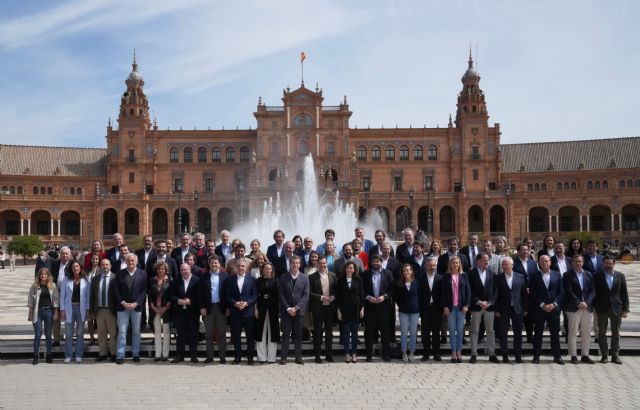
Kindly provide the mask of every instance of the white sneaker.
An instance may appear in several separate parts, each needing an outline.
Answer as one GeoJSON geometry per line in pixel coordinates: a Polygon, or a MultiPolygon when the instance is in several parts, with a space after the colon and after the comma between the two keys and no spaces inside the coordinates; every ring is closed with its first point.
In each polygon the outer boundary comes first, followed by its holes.
{"type": "Polygon", "coordinates": [[[72,361],[71,358],[65,358],[64,361],[65,365],[66,364],[72,363],[70,362],[72,361]]]}
{"type": "Polygon", "coordinates": [[[409,355],[409,359],[408,357],[409,362],[413,362],[415,359],[414,352],[410,352],[409,355]]]}
{"type": "Polygon", "coordinates": [[[83,358],[81,357],[76,357],[76,362],[80,363],[81,362],[83,361],[83,358]]]}
{"type": "Polygon", "coordinates": [[[408,357],[406,352],[403,352],[402,355],[402,359],[405,363],[406,362],[408,361],[408,357]]]}

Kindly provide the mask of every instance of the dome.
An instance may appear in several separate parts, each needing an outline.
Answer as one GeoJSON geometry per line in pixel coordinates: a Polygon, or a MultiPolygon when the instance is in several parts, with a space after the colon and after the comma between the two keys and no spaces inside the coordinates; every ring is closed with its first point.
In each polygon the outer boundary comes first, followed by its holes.
{"type": "Polygon", "coordinates": [[[472,76],[476,76],[478,75],[476,71],[471,67],[466,71],[464,75],[465,77],[472,76]]]}
{"type": "Polygon", "coordinates": [[[137,81],[142,81],[143,79],[141,75],[135,69],[129,74],[128,79],[128,80],[137,81]]]}

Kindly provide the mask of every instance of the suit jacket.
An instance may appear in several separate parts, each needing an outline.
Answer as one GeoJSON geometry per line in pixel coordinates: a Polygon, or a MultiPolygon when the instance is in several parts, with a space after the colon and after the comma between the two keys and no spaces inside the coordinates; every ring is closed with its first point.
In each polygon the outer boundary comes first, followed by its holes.
{"type": "MultiPolygon", "coordinates": [[[[176,280],[181,277],[176,263],[174,259],[167,255],[165,258],[165,261],[169,267],[168,277],[172,280],[176,280]]],[[[147,274],[148,279],[150,282],[156,274],[153,267],[157,261],[157,253],[152,260],[150,256],[146,265],[145,270],[147,274]]]]}
{"type": "Polygon", "coordinates": [[[180,320],[186,317],[193,318],[198,318],[201,305],[200,300],[200,280],[197,276],[192,275],[187,289],[185,289],[182,277],[179,279],[172,282],[171,298],[173,311],[172,316],[175,320],[180,320]],[[178,304],[178,299],[184,299],[186,298],[190,299],[192,305],[186,305],[182,306],[178,304]]]}
{"type": "Polygon", "coordinates": [[[426,314],[430,308],[435,309],[437,313],[443,309],[440,303],[442,282],[443,278],[442,274],[435,273],[434,275],[432,289],[429,286],[427,273],[418,277],[419,291],[420,310],[422,314],[426,314]],[[429,302],[433,300],[432,304],[429,302]]]}
{"type": "Polygon", "coordinates": [[[583,301],[587,303],[589,311],[592,311],[592,304],[595,293],[595,289],[593,283],[592,273],[583,269],[582,277],[584,290],[580,285],[576,272],[572,269],[567,271],[563,277],[564,296],[563,309],[568,312],[577,312],[579,304],[583,301]]]}
{"type": "Polygon", "coordinates": [[[346,276],[343,276],[337,279],[336,290],[336,308],[339,309],[341,314],[343,323],[356,322],[360,321],[360,312],[364,304],[364,291],[362,279],[359,277],[352,277],[351,287],[349,289],[346,276]]]}
{"type": "MultiPolygon", "coordinates": [[[[99,293],[100,287],[100,283],[102,279],[102,275],[96,275],[92,280],[91,284],[90,301],[90,310],[95,314],[98,312],[100,298],[99,293]]],[[[116,307],[117,303],[115,299],[114,288],[117,282],[115,273],[109,272],[108,275],[109,283],[107,292],[107,305],[112,313],[116,315],[116,307]]]]}
{"type": "Polygon", "coordinates": [[[621,315],[625,312],[629,312],[629,300],[625,276],[618,271],[614,271],[613,286],[609,289],[606,279],[606,275],[604,271],[598,271],[593,278],[595,292],[595,296],[593,302],[593,306],[598,314],[612,313],[617,316],[621,315]]]}
{"type": "MultiPolygon", "coordinates": [[[[211,313],[211,303],[212,299],[211,284],[211,272],[208,270],[200,276],[201,282],[201,307],[206,309],[207,314],[211,313]]],[[[218,289],[220,304],[218,305],[222,313],[226,312],[225,280],[230,276],[226,272],[220,271],[218,274],[219,280],[218,285],[218,289]]]]}
{"type": "Polygon", "coordinates": [[[270,245],[269,245],[266,253],[268,260],[272,262],[273,263],[277,260],[281,258],[284,258],[285,254],[284,249],[284,243],[281,252],[281,256],[278,256],[277,251],[277,247],[275,243],[274,243],[270,245]]]}
{"type": "MultiPolygon", "coordinates": [[[[59,311],[66,311],[65,318],[65,323],[71,324],[73,313],[72,298],[73,288],[74,284],[72,278],[65,278],[62,286],[60,290],[60,304],[59,311]]],[[[80,288],[80,306],[81,322],[86,321],[86,313],[90,308],[90,291],[91,285],[87,279],[83,278],[79,282],[80,288]]]]}
{"type": "MultiPolygon", "coordinates": [[[[381,255],[382,253],[379,245],[375,244],[368,250],[369,259],[374,255],[376,254],[381,255]]],[[[392,247],[391,250],[390,256],[394,257],[396,255],[392,247]]]]}
{"type": "MultiPolygon", "coordinates": [[[[149,322],[152,323],[156,313],[151,309],[151,305],[162,308],[166,306],[170,303],[172,303],[172,293],[174,288],[173,283],[169,280],[165,280],[161,289],[158,289],[157,282],[152,280],[148,288],[149,317],[149,322]],[[159,294],[161,299],[159,307],[156,305],[159,294]]],[[[170,322],[172,316],[170,308],[162,316],[163,321],[166,323],[170,322]]]]}
{"type": "MultiPolygon", "coordinates": [[[[136,256],[137,254],[138,260],[138,268],[141,269],[146,270],[145,253],[144,247],[135,251],[136,256]]],[[[157,257],[155,249],[152,248],[149,253],[148,260],[155,260],[157,257]]]]}
{"type": "Polygon", "coordinates": [[[396,287],[394,291],[394,300],[398,307],[398,311],[404,313],[420,313],[419,288],[418,280],[414,278],[411,282],[408,290],[404,282],[396,282],[396,287]]]}
{"type": "Polygon", "coordinates": [[[381,273],[379,295],[385,295],[385,301],[379,304],[374,304],[366,300],[367,297],[371,296],[375,296],[373,284],[373,270],[370,269],[365,271],[362,277],[363,279],[363,287],[365,296],[365,312],[378,306],[390,306],[395,292],[395,283],[391,271],[382,268],[381,273]]]}
{"type": "Polygon", "coordinates": [[[278,281],[275,277],[269,278],[261,277],[256,280],[256,285],[258,296],[256,307],[258,311],[258,318],[255,324],[255,328],[254,337],[256,341],[261,341],[266,320],[268,314],[269,323],[271,330],[271,335],[270,340],[275,343],[279,343],[280,339],[278,287],[278,281]]]}
{"type": "MultiPolygon", "coordinates": [[[[444,275],[449,269],[448,265],[449,261],[449,254],[450,253],[446,252],[439,256],[437,266],[437,272],[444,275]]],[[[459,252],[458,252],[457,256],[460,258],[462,266],[462,270],[466,272],[469,270],[469,263],[467,257],[459,252]]]]}
{"type": "MultiPolygon", "coordinates": [[[[177,247],[172,250],[171,255],[170,255],[172,259],[174,259],[178,267],[183,263],[184,263],[182,255],[182,249],[181,247],[177,247]]],[[[197,251],[194,247],[189,247],[188,252],[188,253],[193,254],[196,259],[197,259],[197,251]]]]}
{"type": "MultiPolygon", "coordinates": [[[[423,256],[421,263],[418,263],[415,258],[411,256],[409,263],[412,267],[415,275],[417,277],[425,274],[426,270],[426,266],[427,258],[426,256],[423,256]]],[[[400,278],[396,278],[397,281],[400,278]]],[[[400,272],[398,272],[399,276],[400,272]]]]}
{"type": "MultiPolygon", "coordinates": [[[[471,301],[471,291],[468,277],[466,273],[463,272],[459,274],[458,289],[458,308],[462,308],[464,306],[469,306],[471,301]]],[[[453,306],[452,279],[452,275],[448,273],[443,276],[440,301],[443,308],[446,307],[452,310],[453,306]]]]}
{"type": "Polygon", "coordinates": [[[494,273],[499,274],[503,272],[501,264],[503,259],[501,256],[493,253],[490,256],[489,268],[494,272],[494,273]]]}
{"type": "Polygon", "coordinates": [[[214,252],[216,255],[220,256],[221,260],[220,263],[222,267],[226,266],[226,256],[224,255],[223,248],[223,244],[221,243],[215,247],[214,252]]]}
{"type": "Polygon", "coordinates": [[[492,305],[486,310],[493,311],[495,302],[497,295],[495,294],[494,287],[495,273],[488,268],[485,275],[485,282],[483,286],[478,268],[474,268],[469,273],[469,278],[471,293],[471,297],[470,310],[475,311],[479,311],[482,309],[476,304],[481,301],[487,301],[492,305]]]}
{"type": "Polygon", "coordinates": [[[136,268],[133,275],[133,285],[130,291],[126,283],[126,278],[129,274],[128,270],[124,269],[119,272],[116,277],[116,284],[114,290],[114,296],[115,298],[117,311],[124,311],[125,309],[121,304],[123,301],[129,303],[137,302],[137,306],[135,310],[137,312],[142,311],[146,299],[147,287],[147,278],[145,272],[136,268]]]}
{"type": "MultiPolygon", "coordinates": [[[[476,267],[475,260],[472,261],[472,257],[469,245],[468,245],[459,249],[459,253],[463,254],[466,258],[469,264],[469,269],[471,269],[472,264],[474,268],[476,267]]],[[[481,251],[480,246],[476,246],[476,257],[481,251]]]]}
{"type": "MultiPolygon", "coordinates": [[[[52,261],[51,266],[51,271],[53,282],[57,284],[59,277],[59,273],[61,262],[59,259],[57,260],[52,261]]],[[[72,257],[67,263],[65,270],[66,277],[70,277],[71,273],[70,270],[70,266],[74,259],[72,257]]]]}
{"type": "Polygon", "coordinates": [[[255,279],[250,273],[245,273],[243,285],[241,292],[238,286],[236,275],[230,276],[224,281],[225,285],[225,292],[226,306],[229,308],[229,317],[253,317],[255,312],[255,304],[257,300],[257,289],[255,279]],[[248,306],[244,310],[239,310],[234,304],[239,301],[243,301],[248,303],[248,306]]]}
{"type": "Polygon", "coordinates": [[[515,256],[514,261],[513,270],[525,276],[525,280],[528,284],[529,276],[538,270],[537,263],[531,259],[527,259],[527,266],[526,271],[519,257],[515,256]]]}
{"type": "Polygon", "coordinates": [[[599,254],[596,254],[596,266],[594,266],[592,262],[591,257],[588,253],[584,253],[583,255],[584,261],[583,269],[593,273],[603,270],[603,256],[599,254]]]}
{"type": "MultiPolygon", "coordinates": [[[[273,267],[274,265],[275,276],[279,278],[289,272],[289,268],[287,265],[287,261],[286,257],[282,256],[284,257],[277,258],[274,263],[272,260],[273,267]]],[[[302,263],[299,271],[301,272],[299,273],[303,273],[302,263]]]]}
{"type": "MultiPolygon", "coordinates": [[[[560,271],[560,265],[559,267],[558,259],[556,255],[554,255],[551,259],[551,265],[550,269],[556,271],[561,272],[561,275],[565,275],[560,271]]],[[[566,265],[566,269],[565,273],[572,269],[571,262],[571,258],[565,255],[564,260],[566,265]]]]}
{"type": "Polygon", "coordinates": [[[49,269],[50,272],[52,272],[52,265],[54,261],[55,260],[47,256],[47,259],[43,262],[39,256],[36,260],[35,269],[35,276],[37,277],[38,272],[42,267],[49,269]]]}
{"type": "MultiPolygon", "coordinates": [[[[308,276],[309,284],[309,310],[313,313],[319,312],[323,304],[320,298],[323,296],[320,273],[316,271],[308,276]]],[[[329,287],[329,296],[336,296],[336,287],[337,277],[335,273],[328,271],[329,287]]],[[[330,308],[335,309],[335,301],[330,303],[330,308]]]]}
{"type": "Polygon", "coordinates": [[[564,298],[564,288],[561,276],[559,272],[551,270],[550,275],[549,288],[547,289],[544,283],[542,273],[539,269],[537,271],[530,275],[529,280],[530,294],[535,307],[539,307],[542,303],[546,304],[555,303],[557,306],[557,310],[561,309],[564,298]]]}
{"type": "MultiPolygon", "coordinates": [[[[116,257],[116,247],[113,247],[106,251],[107,257],[111,263],[111,270],[112,272],[117,274],[121,269],[120,268],[120,254],[118,250],[118,257],[116,257]]],[[[133,251],[132,247],[127,247],[129,248],[129,252],[132,253],[133,251]]]]}
{"type": "Polygon", "coordinates": [[[291,307],[297,307],[298,311],[297,316],[304,316],[307,310],[309,299],[309,294],[310,290],[308,277],[306,275],[299,273],[294,286],[292,277],[290,273],[286,273],[278,278],[278,292],[280,303],[281,316],[289,314],[285,310],[291,307]]]}
{"type": "Polygon", "coordinates": [[[503,314],[508,314],[512,304],[514,311],[517,315],[521,315],[528,310],[528,296],[526,283],[524,275],[513,270],[512,277],[512,287],[509,288],[506,277],[506,274],[502,273],[495,276],[494,283],[496,298],[494,311],[503,314]]]}
{"type": "Polygon", "coordinates": [[[396,248],[396,258],[400,264],[407,263],[409,263],[409,259],[411,258],[412,252],[412,246],[414,245],[407,245],[405,241],[396,248]]]}

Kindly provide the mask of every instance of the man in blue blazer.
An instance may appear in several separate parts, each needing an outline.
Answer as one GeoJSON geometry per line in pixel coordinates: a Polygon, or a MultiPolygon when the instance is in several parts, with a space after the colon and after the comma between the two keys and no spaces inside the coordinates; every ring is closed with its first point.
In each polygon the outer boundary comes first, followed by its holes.
{"type": "Polygon", "coordinates": [[[560,317],[560,313],[564,299],[564,290],[562,278],[559,272],[550,270],[551,260],[548,255],[541,255],[538,262],[540,269],[530,275],[529,282],[532,304],[532,308],[536,309],[535,326],[533,350],[534,354],[533,363],[539,363],[541,351],[543,334],[546,322],[549,329],[552,353],[554,358],[554,362],[561,365],[565,365],[561,356],[559,335],[560,317]]]}
{"type": "MultiPolygon", "coordinates": [[[[519,243],[517,246],[517,255],[513,260],[513,270],[523,275],[524,277],[527,288],[529,288],[529,276],[539,269],[536,262],[530,258],[530,247],[525,243],[519,243]]],[[[533,334],[535,318],[535,312],[538,310],[534,307],[527,307],[528,315],[524,317],[523,322],[525,327],[527,342],[529,343],[533,343],[533,334]]],[[[529,302],[531,302],[531,298],[529,298],[529,302]]]]}
{"type": "Polygon", "coordinates": [[[598,253],[598,245],[595,240],[591,239],[586,244],[586,251],[584,255],[584,266],[583,264],[584,269],[590,272],[594,273],[603,270],[603,256],[598,253]]]}
{"type": "Polygon", "coordinates": [[[284,257],[284,245],[285,233],[279,229],[274,232],[273,236],[275,243],[268,246],[266,254],[269,261],[275,264],[280,258],[284,257]]]}
{"type": "Polygon", "coordinates": [[[176,356],[171,363],[178,363],[184,361],[185,353],[185,346],[188,345],[192,363],[198,363],[197,353],[198,331],[200,308],[200,280],[197,276],[192,274],[191,267],[187,262],[180,265],[180,278],[173,281],[172,303],[173,309],[173,320],[176,330],[176,356]]]}
{"type": "Polygon", "coordinates": [[[208,269],[201,277],[201,314],[205,326],[207,357],[204,362],[209,363],[213,362],[214,348],[214,334],[218,344],[220,364],[226,363],[226,326],[227,322],[225,298],[224,283],[228,276],[225,272],[221,271],[221,257],[213,253],[208,258],[208,269]]]}
{"type": "Polygon", "coordinates": [[[255,279],[252,275],[246,274],[247,268],[247,262],[243,259],[236,261],[236,275],[228,277],[225,281],[225,294],[226,304],[229,309],[229,313],[231,329],[231,336],[234,347],[235,358],[232,364],[237,364],[241,363],[242,351],[241,335],[243,327],[244,329],[247,345],[246,355],[249,365],[253,365],[254,361],[253,356],[255,348],[254,329],[255,304],[257,300],[257,291],[255,279]]]}
{"type": "Polygon", "coordinates": [[[511,257],[507,256],[501,261],[503,273],[495,276],[495,290],[496,296],[495,309],[495,316],[498,323],[498,335],[500,344],[500,348],[504,363],[509,363],[507,337],[510,322],[512,327],[514,336],[513,342],[515,359],[516,363],[523,363],[522,356],[522,338],[523,316],[527,316],[528,305],[528,294],[524,275],[514,270],[513,267],[514,263],[511,257]]]}
{"type": "Polygon", "coordinates": [[[137,267],[138,262],[137,257],[133,252],[126,255],[125,261],[128,268],[118,271],[116,278],[116,285],[114,289],[115,300],[117,304],[117,313],[118,341],[116,355],[116,364],[123,364],[125,355],[127,332],[131,324],[132,342],[131,350],[134,362],[140,362],[140,342],[141,340],[140,329],[142,310],[146,300],[147,286],[147,280],[146,273],[137,267]]]}
{"type": "Polygon", "coordinates": [[[390,355],[389,315],[392,310],[395,316],[395,307],[390,307],[395,288],[393,278],[390,271],[382,268],[382,263],[380,255],[374,254],[369,262],[369,269],[364,272],[363,277],[363,285],[365,296],[365,301],[364,306],[366,358],[367,363],[372,361],[373,348],[373,344],[378,332],[380,332],[382,348],[382,357],[384,361],[390,361],[390,355]]]}
{"type": "Polygon", "coordinates": [[[583,256],[579,254],[573,256],[571,263],[571,269],[566,272],[563,277],[563,282],[565,298],[563,304],[563,308],[568,320],[568,352],[571,357],[571,363],[578,364],[576,341],[576,334],[580,329],[581,345],[581,359],[582,363],[595,364],[589,356],[590,345],[591,341],[592,313],[592,304],[595,293],[591,272],[587,271],[583,269],[583,256]]]}
{"type": "Polygon", "coordinates": [[[412,254],[412,248],[414,240],[414,231],[410,228],[406,228],[403,232],[403,236],[404,242],[396,248],[396,258],[401,264],[406,263],[410,263],[410,259],[412,254]]]}
{"type": "Polygon", "coordinates": [[[295,351],[295,363],[300,365],[304,364],[302,360],[302,322],[308,307],[310,288],[308,277],[299,271],[301,263],[300,257],[295,255],[290,258],[290,267],[289,272],[281,275],[278,279],[278,290],[280,306],[280,312],[282,332],[282,343],[280,364],[284,365],[287,361],[291,336],[293,335],[293,339],[295,351]]]}

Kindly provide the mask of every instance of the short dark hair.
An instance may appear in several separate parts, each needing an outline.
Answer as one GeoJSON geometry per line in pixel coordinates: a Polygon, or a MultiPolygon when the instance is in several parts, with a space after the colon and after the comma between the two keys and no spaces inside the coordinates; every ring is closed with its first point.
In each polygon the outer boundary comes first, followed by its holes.
{"type": "Polygon", "coordinates": [[[325,237],[327,237],[325,236],[329,233],[335,236],[335,231],[332,229],[326,229],[324,233],[325,237]]]}
{"type": "Polygon", "coordinates": [[[593,239],[589,239],[586,243],[586,245],[590,245],[593,244],[597,245],[597,241],[593,239]]]}
{"type": "Polygon", "coordinates": [[[376,253],[372,254],[374,255],[371,255],[370,259],[368,260],[373,261],[375,259],[379,259],[377,260],[382,261],[382,259],[381,255],[380,255],[376,253]]]}
{"type": "Polygon", "coordinates": [[[489,254],[490,253],[482,252],[483,251],[479,252],[478,253],[476,256],[476,261],[481,259],[485,256],[488,256],[490,260],[491,258],[489,254]]]}
{"type": "Polygon", "coordinates": [[[606,260],[613,260],[615,264],[615,259],[612,255],[608,254],[603,257],[603,261],[606,260]]]}
{"type": "Polygon", "coordinates": [[[212,260],[216,260],[220,262],[221,262],[221,257],[219,255],[215,254],[211,255],[207,258],[208,262],[209,264],[212,260]]]}
{"type": "Polygon", "coordinates": [[[522,247],[523,246],[527,246],[528,248],[528,244],[521,242],[519,243],[518,244],[516,248],[518,252],[519,251],[520,251],[522,247]]]}

